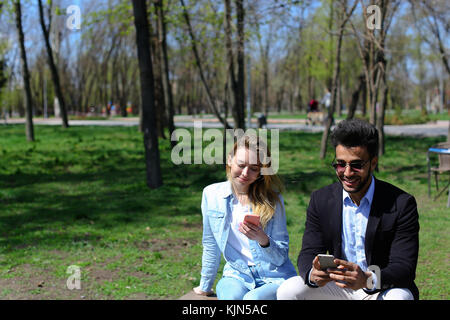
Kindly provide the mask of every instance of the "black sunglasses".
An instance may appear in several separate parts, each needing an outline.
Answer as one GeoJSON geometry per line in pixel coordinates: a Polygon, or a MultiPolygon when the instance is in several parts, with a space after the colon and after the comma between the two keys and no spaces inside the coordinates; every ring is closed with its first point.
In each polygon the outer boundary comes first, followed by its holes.
{"type": "Polygon", "coordinates": [[[334,169],[338,172],[344,172],[347,166],[349,166],[351,170],[357,172],[361,171],[364,166],[369,162],[372,160],[370,159],[366,161],[355,161],[348,163],[342,161],[336,162],[334,162],[331,164],[334,169]]]}

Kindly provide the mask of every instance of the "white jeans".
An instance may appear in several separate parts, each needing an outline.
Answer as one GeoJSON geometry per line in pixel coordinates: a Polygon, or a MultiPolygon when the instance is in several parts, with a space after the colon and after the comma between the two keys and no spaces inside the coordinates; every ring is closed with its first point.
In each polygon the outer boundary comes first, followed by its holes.
{"type": "Polygon", "coordinates": [[[277,291],[277,299],[280,300],[414,300],[413,296],[409,289],[405,288],[395,288],[384,291],[380,293],[376,293],[371,295],[366,293],[361,289],[357,290],[345,289],[336,286],[334,282],[328,282],[325,286],[317,288],[312,288],[305,284],[304,280],[299,275],[288,279],[281,284],[277,291]]]}

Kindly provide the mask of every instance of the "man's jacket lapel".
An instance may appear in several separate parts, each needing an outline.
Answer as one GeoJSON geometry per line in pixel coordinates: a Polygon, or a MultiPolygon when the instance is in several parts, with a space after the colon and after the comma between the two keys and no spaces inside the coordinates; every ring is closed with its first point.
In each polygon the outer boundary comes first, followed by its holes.
{"type": "Polygon", "coordinates": [[[374,243],[376,231],[378,227],[381,217],[383,210],[383,194],[381,188],[379,187],[379,183],[377,179],[375,179],[375,189],[373,198],[370,212],[367,225],[365,239],[365,251],[367,264],[371,265],[372,256],[371,258],[373,245],[374,243]]]}
{"type": "Polygon", "coordinates": [[[342,211],[343,207],[342,192],[343,189],[340,183],[336,183],[333,188],[332,197],[329,199],[327,199],[328,203],[327,207],[330,208],[329,216],[330,220],[329,230],[333,233],[331,238],[336,245],[333,252],[330,254],[334,254],[336,258],[341,257],[342,237],[342,211]]]}

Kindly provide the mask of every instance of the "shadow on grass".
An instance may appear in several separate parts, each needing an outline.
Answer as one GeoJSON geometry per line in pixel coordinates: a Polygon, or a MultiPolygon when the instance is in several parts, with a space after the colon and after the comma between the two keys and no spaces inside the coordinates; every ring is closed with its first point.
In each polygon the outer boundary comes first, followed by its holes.
{"type": "MultiPolygon", "coordinates": [[[[201,225],[200,210],[201,194],[204,187],[212,183],[225,180],[225,171],[222,165],[174,165],[170,160],[170,141],[161,141],[161,163],[164,185],[156,190],[149,190],[145,182],[145,170],[141,135],[132,128],[72,128],[67,131],[51,127],[37,127],[37,136],[42,141],[31,144],[23,142],[23,126],[4,129],[1,133],[7,133],[8,138],[0,137],[0,220],[0,245],[5,251],[36,245],[46,245],[62,247],[67,244],[90,241],[98,244],[103,239],[125,236],[130,228],[153,228],[178,227],[185,228],[196,221],[201,225]]],[[[334,173],[326,165],[330,159],[319,163],[317,143],[320,139],[320,134],[284,132],[280,144],[280,149],[286,156],[281,162],[280,174],[288,191],[307,197],[316,189],[336,181],[334,173]]],[[[389,137],[387,152],[398,152],[391,145],[406,145],[414,163],[421,163],[422,154],[415,154],[413,150],[422,150],[424,145],[437,143],[439,139],[429,138],[426,142],[400,137],[389,137]]],[[[388,168],[390,172],[420,172],[421,166],[404,162],[388,168]]],[[[329,148],[329,158],[332,152],[329,148]]]]}
{"type": "Polygon", "coordinates": [[[401,166],[397,165],[398,166],[392,165],[385,165],[383,169],[391,174],[410,174],[413,172],[422,173],[427,174],[427,164],[425,163],[422,165],[418,165],[420,164],[414,165],[405,165],[401,166]]]}
{"type": "Polygon", "coordinates": [[[6,251],[40,245],[48,245],[60,247],[79,242],[97,243],[114,232],[121,231],[134,226],[138,227],[159,228],[167,226],[176,227],[190,226],[186,219],[177,219],[177,217],[186,217],[198,215],[201,224],[200,211],[201,191],[207,185],[225,178],[222,167],[207,166],[199,167],[173,166],[162,171],[168,173],[163,176],[164,185],[156,190],[150,190],[146,185],[144,167],[140,169],[129,165],[125,168],[97,172],[92,174],[63,173],[59,174],[30,174],[22,173],[10,175],[0,175],[0,214],[2,222],[0,226],[0,245],[6,251]]]}
{"type": "Polygon", "coordinates": [[[309,196],[314,191],[322,187],[337,181],[335,175],[332,173],[324,171],[314,171],[310,172],[304,172],[292,174],[284,174],[280,175],[285,186],[288,191],[309,196]]]}
{"type": "MultiPolygon", "coordinates": [[[[191,226],[194,220],[201,229],[200,206],[202,189],[209,184],[225,180],[225,171],[223,165],[174,165],[170,159],[170,145],[168,141],[161,141],[161,164],[164,186],[152,191],[146,186],[142,142],[139,133],[129,128],[72,128],[68,131],[52,127],[37,127],[37,137],[42,140],[32,144],[18,143],[23,127],[11,127],[6,130],[12,139],[5,140],[1,152],[3,156],[0,162],[0,246],[7,251],[34,246],[43,245],[62,248],[79,243],[101,244],[103,240],[112,241],[118,237],[126,237],[129,229],[136,228],[163,229],[170,226],[178,230],[191,226]]],[[[329,174],[319,171],[304,173],[295,168],[290,175],[285,173],[282,177],[290,191],[309,195],[316,187],[327,183],[329,174]]],[[[316,135],[304,134],[287,134],[281,141],[280,149],[292,153],[313,148],[316,135]]]]}

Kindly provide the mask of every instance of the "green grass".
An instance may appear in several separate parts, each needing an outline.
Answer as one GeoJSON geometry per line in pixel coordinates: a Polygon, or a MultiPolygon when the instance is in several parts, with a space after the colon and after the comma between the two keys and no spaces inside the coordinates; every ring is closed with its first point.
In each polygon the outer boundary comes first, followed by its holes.
{"type": "MultiPolygon", "coordinates": [[[[170,159],[171,150],[169,140],[160,140],[161,161],[164,185],[155,191],[146,187],[142,136],[135,127],[72,127],[66,130],[59,127],[35,126],[36,143],[25,142],[23,125],[0,126],[0,295],[1,299],[175,299],[199,284],[201,265],[201,235],[202,231],[200,205],[202,189],[208,184],[226,179],[222,165],[174,165],[170,159]],[[81,267],[81,290],[67,290],[67,268],[70,264],[81,267]]],[[[393,183],[416,196],[418,202],[421,225],[419,263],[417,269],[417,281],[423,299],[449,299],[448,267],[449,221],[445,194],[436,201],[427,198],[426,149],[442,139],[416,139],[401,137],[389,137],[387,141],[387,155],[380,160],[380,171],[376,176],[393,183]]],[[[321,135],[296,132],[281,132],[280,137],[280,174],[286,185],[285,198],[288,228],[290,235],[290,257],[295,264],[301,245],[306,209],[312,191],[336,180],[329,165],[333,156],[331,149],[324,161],[317,159],[321,135]]]]}
{"type": "MultiPolygon", "coordinates": [[[[413,109],[408,110],[398,109],[396,110],[390,109],[386,111],[385,121],[384,119],[386,125],[399,125],[422,124],[427,122],[440,120],[443,121],[450,120],[450,114],[446,111],[443,113],[430,113],[424,116],[421,112],[421,110],[413,109]]],[[[284,111],[280,113],[274,112],[270,112],[268,118],[271,119],[306,119],[307,117],[306,113],[301,113],[297,112],[293,113],[288,113],[284,111]]],[[[347,114],[347,109],[339,116],[335,115],[335,120],[342,120],[346,118],[347,114]]],[[[366,113],[366,117],[363,117],[359,109],[356,114],[359,118],[365,118],[367,121],[369,118],[369,113],[366,113]]]]}

